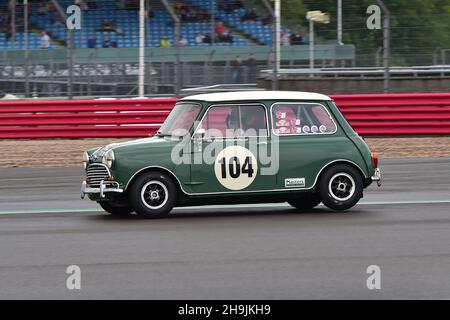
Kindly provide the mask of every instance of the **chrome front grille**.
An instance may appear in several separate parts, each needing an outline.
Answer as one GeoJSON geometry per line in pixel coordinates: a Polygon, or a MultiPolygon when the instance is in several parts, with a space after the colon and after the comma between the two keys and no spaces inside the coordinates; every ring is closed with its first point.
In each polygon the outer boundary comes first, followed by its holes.
{"type": "Polygon", "coordinates": [[[94,163],[89,165],[86,170],[87,177],[87,181],[86,181],[89,187],[99,187],[102,180],[106,181],[108,177],[110,174],[108,168],[103,164],[98,164],[94,163]]]}

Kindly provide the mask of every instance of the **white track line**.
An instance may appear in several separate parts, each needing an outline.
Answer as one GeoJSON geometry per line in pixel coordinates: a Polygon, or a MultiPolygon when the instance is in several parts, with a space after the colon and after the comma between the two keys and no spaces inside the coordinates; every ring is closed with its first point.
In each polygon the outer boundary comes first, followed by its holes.
{"type": "MultiPolygon", "coordinates": [[[[8,210],[1,210],[0,215],[25,214],[37,214],[60,213],[73,213],[96,212],[103,212],[101,208],[95,207],[97,208],[69,209],[30,209],[8,210]]],[[[248,208],[256,208],[279,207],[290,207],[290,205],[283,203],[270,203],[266,204],[253,204],[231,205],[215,205],[191,207],[183,207],[175,208],[175,210],[210,209],[225,209],[248,208]]],[[[410,200],[388,201],[361,201],[356,205],[398,205],[421,204],[450,204],[450,199],[443,199],[441,200],[410,200]]]]}

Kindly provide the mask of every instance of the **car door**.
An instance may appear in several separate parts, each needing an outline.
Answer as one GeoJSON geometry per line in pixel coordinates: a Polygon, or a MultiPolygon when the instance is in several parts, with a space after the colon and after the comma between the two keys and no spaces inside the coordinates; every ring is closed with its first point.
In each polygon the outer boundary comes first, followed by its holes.
{"type": "Polygon", "coordinates": [[[199,124],[192,140],[191,186],[196,193],[208,193],[243,192],[269,190],[274,187],[276,176],[266,174],[269,163],[267,158],[270,154],[270,146],[267,109],[263,104],[223,104],[210,106],[199,124]],[[197,132],[204,132],[201,137],[197,132]]]}
{"type": "Polygon", "coordinates": [[[308,189],[312,187],[318,174],[323,167],[327,164],[342,156],[342,151],[347,149],[345,145],[350,142],[340,131],[330,113],[324,103],[311,101],[312,102],[282,102],[274,103],[271,107],[272,131],[273,135],[278,137],[279,151],[279,164],[280,168],[277,175],[276,184],[276,188],[289,190],[296,189],[308,189]]]}

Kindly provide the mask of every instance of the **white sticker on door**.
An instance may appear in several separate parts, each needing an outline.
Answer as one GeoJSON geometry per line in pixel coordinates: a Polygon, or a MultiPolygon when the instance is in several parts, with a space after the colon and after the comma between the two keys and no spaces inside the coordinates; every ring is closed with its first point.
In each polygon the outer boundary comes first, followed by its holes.
{"type": "Polygon", "coordinates": [[[247,188],[254,180],[257,174],[257,163],[256,158],[250,150],[241,146],[229,146],[221,151],[216,158],[214,168],[216,177],[221,184],[226,188],[232,190],[241,190],[247,188]]]}
{"type": "Polygon", "coordinates": [[[286,179],[285,180],[285,187],[305,187],[305,178],[288,178],[286,179]]]}

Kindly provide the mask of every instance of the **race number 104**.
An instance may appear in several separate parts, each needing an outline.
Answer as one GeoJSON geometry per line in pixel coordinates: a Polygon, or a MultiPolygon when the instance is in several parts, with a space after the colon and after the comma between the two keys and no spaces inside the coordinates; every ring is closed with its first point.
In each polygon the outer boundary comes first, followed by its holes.
{"type": "Polygon", "coordinates": [[[246,317],[246,316],[257,315],[269,315],[271,310],[271,309],[270,305],[250,305],[240,304],[236,304],[234,305],[222,305],[222,315],[240,315],[246,317]]]}

